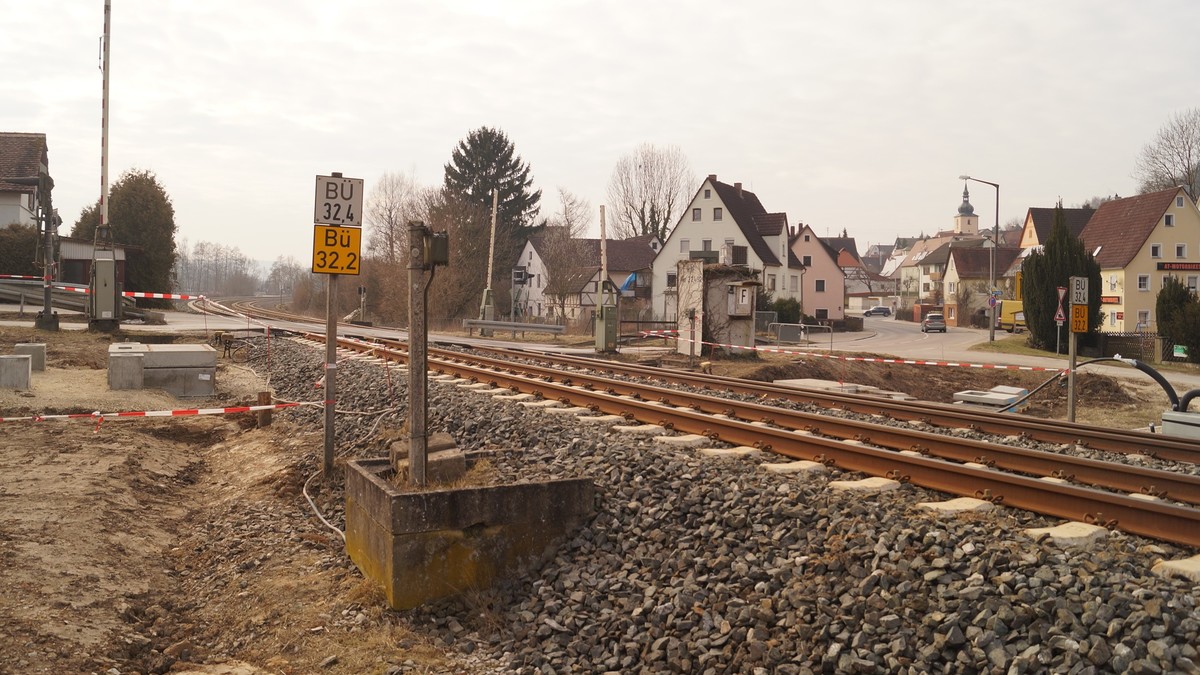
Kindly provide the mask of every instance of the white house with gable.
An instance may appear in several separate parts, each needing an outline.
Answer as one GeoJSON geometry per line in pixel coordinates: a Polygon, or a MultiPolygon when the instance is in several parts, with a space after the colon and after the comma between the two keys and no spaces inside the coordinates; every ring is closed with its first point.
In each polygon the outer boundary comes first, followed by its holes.
{"type": "Polygon", "coordinates": [[[744,190],[741,183],[728,184],[720,182],[714,173],[704,180],[667,239],[652,265],[653,310],[655,315],[667,320],[675,319],[677,313],[678,261],[701,257],[710,262],[745,266],[758,272],[758,279],[773,298],[801,298],[801,263],[789,249],[787,219],[785,213],[768,213],[754,193],[744,190]]]}

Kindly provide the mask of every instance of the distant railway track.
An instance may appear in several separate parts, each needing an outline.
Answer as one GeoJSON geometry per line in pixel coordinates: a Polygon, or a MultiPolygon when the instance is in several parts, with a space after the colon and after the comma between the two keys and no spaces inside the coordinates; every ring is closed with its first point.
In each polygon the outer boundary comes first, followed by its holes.
{"type": "MultiPolygon", "coordinates": [[[[755,447],[795,459],[813,460],[845,470],[892,478],[955,495],[977,497],[1052,516],[1094,523],[1189,546],[1200,546],[1200,477],[1188,472],[1157,469],[962,437],[945,431],[967,428],[1002,436],[1028,436],[1045,442],[1148,455],[1171,462],[1196,464],[1200,458],[1196,444],[1149,434],[1071,425],[1013,415],[968,412],[943,405],[790,389],[749,381],[575,357],[473,346],[471,353],[431,348],[429,370],[514,391],[730,443],[755,447]],[[855,412],[866,420],[781,408],[772,401],[805,402],[855,412]],[[915,425],[887,424],[887,420],[907,420],[915,425]]],[[[408,359],[403,342],[339,338],[339,347],[401,363],[408,359]]],[[[282,312],[241,305],[237,309],[275,320],[315,322],[282,312]]],[[[313,331],[305,337],[322,342],[325,336],[313,331]]]]}

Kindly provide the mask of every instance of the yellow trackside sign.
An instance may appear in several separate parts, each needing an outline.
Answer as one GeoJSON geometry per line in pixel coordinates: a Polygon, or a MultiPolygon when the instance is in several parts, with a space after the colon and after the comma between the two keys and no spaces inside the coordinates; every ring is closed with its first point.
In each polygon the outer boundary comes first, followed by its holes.
{"type": "Polygon", "coordinates": [[[319,273],[349,275],[356,275],[360,274],[361,248],[361,228],[353,227],[314,225],[312,273],[319,273]]]}
{"type": "Polygon", "coordinates": [[[1088,305],[1084,304],[1082,305],[1072,305],[1071,310],[1071,331],[1074,333],[1088,333],[1088,305]]]}

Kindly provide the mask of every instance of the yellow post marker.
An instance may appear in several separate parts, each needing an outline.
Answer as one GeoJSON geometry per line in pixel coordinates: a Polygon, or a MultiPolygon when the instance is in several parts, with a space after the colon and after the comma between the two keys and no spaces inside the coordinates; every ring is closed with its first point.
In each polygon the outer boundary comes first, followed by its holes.
{"type": "Polygon", "coordinates": [[[348,275],[356,275],[360,274],[361,248],[361,227],[352,227],[314,225],[312,272],[317,273],[348,275]]]}
{"type": "Polygon", "coordinates": [[[1071,305],[1071,331],[1074,333],[1088,333],[1088,305],[1071,305]]]}

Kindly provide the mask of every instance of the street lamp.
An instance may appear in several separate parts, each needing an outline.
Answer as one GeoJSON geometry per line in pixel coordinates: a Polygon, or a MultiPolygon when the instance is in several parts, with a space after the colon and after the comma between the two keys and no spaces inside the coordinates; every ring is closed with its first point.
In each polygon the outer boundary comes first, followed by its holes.
{"type": "Polygon", "coordinates": [[[989,298],[993,298],[990,306],[989,341],[995,341],[996,310],[993,293],[996,286],[996,248],[999,243],[999,184],[965,175],[960,175],[958,179],[966,181],[973,181],[993,186],[996,190],[995,223],[993,233],[993,244],[990,255],[990,279],[989,298]]]}
{"type": "Polygon", "coordinates": [[[51,193],[54,181],[46,171],[41,170],[37,176],[4,178],[3,182],[19,185],[27,185],[36,187],[38,210],[37,220],[44,233],[43,278],[44,289],[43,308],[35,319],[35,328],[40,330],[55,331],[59,329],[58,316],[52,312],[52,288],[54,255],[53,248],[53,231],[58,225],[58,217],[52,208],[51,193]]]}

